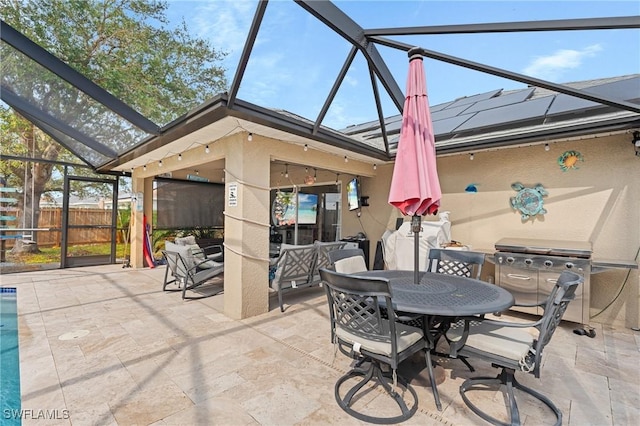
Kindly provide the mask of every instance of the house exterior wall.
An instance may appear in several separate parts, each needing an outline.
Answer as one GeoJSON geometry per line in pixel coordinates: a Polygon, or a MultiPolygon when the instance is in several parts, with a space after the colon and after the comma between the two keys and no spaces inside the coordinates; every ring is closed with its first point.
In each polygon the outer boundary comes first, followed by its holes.
{"type": "MultiPolygon", "coordinates": [[[[548,152],[540,145],[475,153],[473,162],[467,154],[439,157],[437,164],[443,196],[440,211],[451,211],[452,238],[481,251],[493,252],[495,242],[504,237],[586,241],[592,241],[594,259],[630,260],[636,258],[640,245],[640,159],[635,156],[630,135],[621,135],[552,143],[548,152]],[[519,213],[511,208],[509,199],[517,193],[510,187],[513,182],[520,182],[528,187],[541,183],[550,195],[543,197],[547,214],[523,222],[519,213]],[[578,168],[562,171],[557,162],[559,156],[570,149],[582,153],[584,161],[577,164],[578,168]],[[478,193],[466,193],[465,188],[472,183],[478,187],[478,193]]],[[[591,275],[591,322],[637,327],[640,321],[638,270],[613,269],[605,272],[591,275]]],[[[370,196],[370,213],[363,211],[362,221],[373,241],[378,240],[384,231],[383,222],[392,230],[398,213],[386,203],[393,165],[379,166],[377,176],[365,183],[370,196]]],[[[425,220],[437,219],[425,216],[425,220]]]]}

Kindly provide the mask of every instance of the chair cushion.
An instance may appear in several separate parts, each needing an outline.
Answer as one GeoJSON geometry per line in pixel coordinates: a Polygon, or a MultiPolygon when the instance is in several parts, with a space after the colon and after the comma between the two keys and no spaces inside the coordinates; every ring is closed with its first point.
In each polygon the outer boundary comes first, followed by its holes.
{"type": "Polygon", "coordinates": [[[336,272],[347,274],[350,274],[367,271],[367,268],[364,260],[362,256],[354,256],[338,260],[334,264],[336,272]]]}
{"type": "Polygon", "coordinates": [[[196,242],[195,236],[191,235],[188,235],[190,236],[175,238],[175,241],[174,239],[175,244],[186,246],[198,244],[196,242]]]}
{"type": "Polygon", "coordinates": [[[223,272],[224,272],[224,264],[216,262],[210,261],[206,263],[212,262],[213,264],[212,266],[206,269],[201,270],[194,275],[193,280],[194,282],[199,283],[208,279],[216,276],[223,272]]]}
{"type": "MultiPolygon", "coordinates": [[[[388,339],[380,340],[373,340],[347,329],[342,327],[338,324],[336,327],[336,335],[342,340],[352,344],[358,342],[361,346],[361,348],[374,353],[387,356],[391,356],[391,343],[388,339]]],[[[403,351],[422,339],[423,339],[423,332],[418,328],[399,323],[396,323],[396,333],[398,337],[397,344],[397,349],[398,353],[403,351]]],[[[387,320],[383,320],[383,325],[388,334],[389,324],[387,320]]]]}
{"type": "MultiPolygon", "coordinates": [[[[519,361],[527,354],[533,343],[534,339],[533,335],[527,329],[501,326],[483,322],[481,323],[472,323],[470,326],[469,335],[463,349],[473,349],[497,355],[515,361],[519,361]]],[[[450,328],[446,336],[453,341],[457,341],[461,338],[463,331],[462,327],[450,328]]]]}
{"type": "Polygon", "coordinates": [[[195,244],[189,244],[184,246],[189,249],[190,253],[198,267],[198,268],[203,269],[207,269],[212,268],[216,266],[217,262],[212,260],[204,261],[208,259],[207,258],[203,249],[199,245],[195,244]]]}

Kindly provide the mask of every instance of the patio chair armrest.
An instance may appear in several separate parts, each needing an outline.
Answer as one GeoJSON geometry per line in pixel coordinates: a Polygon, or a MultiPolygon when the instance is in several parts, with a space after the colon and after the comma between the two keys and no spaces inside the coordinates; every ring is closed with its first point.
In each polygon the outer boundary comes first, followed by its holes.
{"type": "Polygon", "coordinates": [[[211,255],[216,255],[220,253],[223,253],[224,251],[223,245],[217,244],[216,245],[212,245],[204,247],[202,247],[203,252],[208,256],[211,255]]]}

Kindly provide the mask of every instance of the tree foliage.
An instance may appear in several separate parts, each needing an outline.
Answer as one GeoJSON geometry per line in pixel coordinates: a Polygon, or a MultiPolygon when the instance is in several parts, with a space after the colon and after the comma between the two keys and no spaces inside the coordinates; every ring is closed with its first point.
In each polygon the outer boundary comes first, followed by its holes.
{"type": "MultiPolygon", "coordinates": [[[[42,0],[36,1],[0,0],[0,16],[5,22],[158,125],[164,125],[215,94],[224,91],[227,85],[223,69],[219,64],[226,54],[214,48],[208,41],[192,36],[184,20],[175,25],[167,19],[168,3],[150,0],[42,0]]],[[[131,147],[144,133],[107,110],[37,64],[29,63],[2,42],[2,83],[19,91],[19,95],[71,127],[119,152],[131,147]]],[[[71,138],[63,137],[63,147],[11,109],[0,104],[0,117],[2,153],[75,162],[74,154],[96,164],[107,158],[71,138]]],[[[1,161],[0,170],[11,185],[23,188],[32,195],[21,209],[24,214],[37,214],[42,193],[61,188],[54,178],[57,166],[34,162],[32,166],[16,161],[1,161]]]]}

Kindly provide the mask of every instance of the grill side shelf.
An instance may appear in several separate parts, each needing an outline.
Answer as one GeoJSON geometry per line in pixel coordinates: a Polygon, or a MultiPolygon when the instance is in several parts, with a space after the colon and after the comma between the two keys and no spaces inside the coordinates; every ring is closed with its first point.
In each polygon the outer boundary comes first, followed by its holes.
{"type": "Polygon", "coordinates": [[[597,259],[593,259],[591,263],[591,273],[593,274],[597,273],[604,272],[611,269],[638,269],[638,263],[632,260],[619,260],[597,259]]]}

